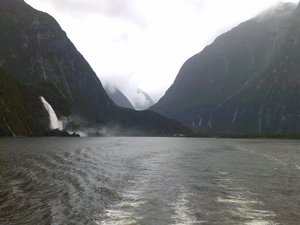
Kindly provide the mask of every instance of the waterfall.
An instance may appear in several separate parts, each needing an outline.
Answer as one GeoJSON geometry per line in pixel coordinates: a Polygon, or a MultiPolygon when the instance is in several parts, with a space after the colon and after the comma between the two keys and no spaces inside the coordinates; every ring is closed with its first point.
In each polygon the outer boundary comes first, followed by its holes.
{"type": "Polygon", "coordinates": [[[47,111],[49,115],[50,124],[49,128],[52,129],[57,129],[61,130],[63,129],[63,125],[61,121],[59,121],[57,116],[51,105],[41,96],[40,99],[42,103],[47,111]]]}

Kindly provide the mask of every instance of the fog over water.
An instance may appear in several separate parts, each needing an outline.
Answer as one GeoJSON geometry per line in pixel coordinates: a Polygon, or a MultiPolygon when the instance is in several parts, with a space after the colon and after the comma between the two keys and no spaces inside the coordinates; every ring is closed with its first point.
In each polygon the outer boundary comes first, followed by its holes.
{"type": "Polygon", "coordinates": [[[57,138],[19,139],[0,139],[0,225],[31,224],[99,224],[124,225],[128,224],[163,225],[171,224],[238,225],[300,225],[300,141],[206,139],[166,138],[85,138],[71,139],[57,138]]]}

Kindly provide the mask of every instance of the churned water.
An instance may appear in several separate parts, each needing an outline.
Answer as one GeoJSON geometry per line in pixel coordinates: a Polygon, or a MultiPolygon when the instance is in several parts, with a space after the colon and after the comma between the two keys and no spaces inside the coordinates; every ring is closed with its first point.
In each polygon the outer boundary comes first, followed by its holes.
{"type": "Polygon", "coordinates": [[[0,139],[0,225],[31,224],[76,224],[121,225],[139,224],[144,225],[163,225],[168,224],[181,225],[240,225],[300,225],[300,141],[245,140],[168,138],[79,138],[75,139],[53,138],[0,139]]]}

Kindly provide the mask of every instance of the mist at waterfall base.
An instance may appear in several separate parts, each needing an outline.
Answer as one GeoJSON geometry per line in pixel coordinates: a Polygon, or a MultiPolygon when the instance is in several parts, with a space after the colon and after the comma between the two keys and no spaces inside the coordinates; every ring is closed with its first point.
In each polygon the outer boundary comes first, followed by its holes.
{"type": "Polygon", "coordinates": [[[49,116],[49,129],[52,130],[59,130],[61,131],[65,129],[67,132],[71,133],[75,132],[75,133],[80,135],[80,137],[87,137],[100,136],[104,137],[123,136],[140,136],[144,134],[135,130],[125,129],[123,128],[117,124],[93,126],[85,126],[86,122],[84,121],[79,117],[73,116],[69,118],[63,118],[59,119],[53,108],[50,104],[51,103],[47,102],[45,98],[41,96],[40,99],[49,116]],[[69,129],[67,124],[71,122],[77,124],[82,128],[73,129],[69,129]]]}
{"type": "Polygon", "coordinates": [[[125,136],[123,137],[130,136],[147,136],[147,132],[140,132],[142,131],[126,128],[126,129],[117,124],[113,124],[109,125],[102,125],[77,129],[72,131],[67,129],[68,132],[75,132],[81,136],[79,137],[110,137],[125,136]]]}

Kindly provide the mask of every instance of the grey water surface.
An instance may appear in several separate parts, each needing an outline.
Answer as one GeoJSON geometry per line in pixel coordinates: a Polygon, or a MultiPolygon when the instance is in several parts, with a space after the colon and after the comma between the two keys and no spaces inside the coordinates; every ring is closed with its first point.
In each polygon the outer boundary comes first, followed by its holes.
{"type": "Polygon", "coordinates": [[[300,141],[262,140],[162,138],[21,138],[19,139],[0,139],[0,225],[37,224],[87,224],[120,225],[138,224],[145,225],[188,225],[192,224],[211,225],[276,225],[300,225],[300,141]]]}

